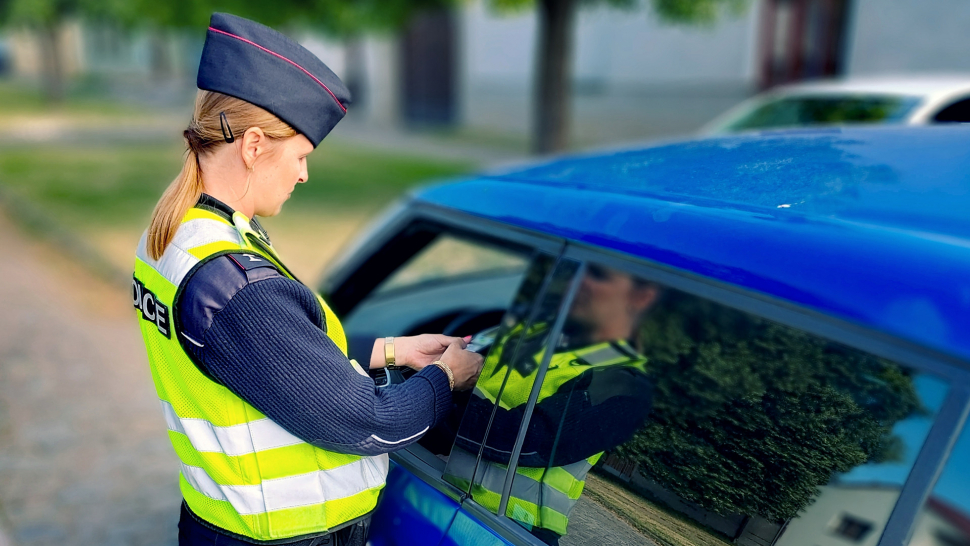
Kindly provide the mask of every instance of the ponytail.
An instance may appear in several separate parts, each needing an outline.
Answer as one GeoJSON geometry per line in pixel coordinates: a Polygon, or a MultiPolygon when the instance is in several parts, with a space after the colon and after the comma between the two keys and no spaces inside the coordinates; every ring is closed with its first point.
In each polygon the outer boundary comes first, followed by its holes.
{"type": "Polygon", "coordinates": [[[165,250],[172,240],[185,215],[198,201],[203,191],[203,186],[197,153],[190,148],[186,153],[182,170],[165,191],[155,207],[148,231],[147,248],[149,256],[155,260],[160,259],[165,250]]]}
{"type": "Polygon", "coordinates": [[[298,134],[294,129],[274,115],[259,107],[237,98],[215,92],[200,90],[197,95],[192,121],[183,133],[187,150],[182,170],[165,191],[155,207],[148,230],[147,249],[149,256],[155,260],[159,260],[173,239],[185,215],[198,201],[204,189],[200,159],[226,144],[227,134],[222,119],[227,122],[232,137],[239,138],[251,127],[260,127],[270,139],[284,139],[298,134]]]}

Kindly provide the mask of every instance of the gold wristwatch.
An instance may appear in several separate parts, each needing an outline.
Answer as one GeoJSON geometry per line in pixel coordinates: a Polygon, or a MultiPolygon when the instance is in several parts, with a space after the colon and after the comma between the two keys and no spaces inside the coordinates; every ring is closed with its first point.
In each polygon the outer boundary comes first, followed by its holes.
{"type": "Polygon", "coordinates": [[[384,339],[385,343],[384,344],[385,364],[387,369],[393,369],[397,368],[395,362],[394,341],[394,337],[385,337],[384,339]]]}

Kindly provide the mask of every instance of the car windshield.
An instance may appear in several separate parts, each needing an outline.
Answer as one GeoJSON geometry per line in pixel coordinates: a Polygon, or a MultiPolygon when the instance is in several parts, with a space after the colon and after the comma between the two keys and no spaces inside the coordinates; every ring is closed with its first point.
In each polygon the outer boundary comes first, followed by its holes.
{"type": "Polygon", "coordinates": [[[735,132],[754,129],[860,123],[890,123],[901,122],[919,103],[918,97],[885,95],[877,96],[846,96],[789,96],[770,100],[748,111],[724,126],[723,132],[735,132]]]}

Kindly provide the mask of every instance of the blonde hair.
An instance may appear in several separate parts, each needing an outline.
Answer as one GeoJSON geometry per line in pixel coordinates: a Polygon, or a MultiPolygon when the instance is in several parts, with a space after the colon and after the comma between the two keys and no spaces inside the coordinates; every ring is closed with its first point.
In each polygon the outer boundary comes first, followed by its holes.
{"type": "Polygon", "coordinates": [[[216,92],[200,90],[197,95],[192,119],[188,127],[183,133],[187,148],[182,170],[164,192],[154,209],[148,231],[147,248],[149,256],[157,261],[171,242],[187,211],[197,203],[204,189],[199,158],[212,153],[226,144],[226,136],[231,131],[232,138],[241,138],[248,128],[258,127],[271,139],[282,139],[296,136],[297,132],[290,126],[271,113],[246,101],[216,92]],[[224,128],[220,118],[223,113],[229,126],[224,128]]]}

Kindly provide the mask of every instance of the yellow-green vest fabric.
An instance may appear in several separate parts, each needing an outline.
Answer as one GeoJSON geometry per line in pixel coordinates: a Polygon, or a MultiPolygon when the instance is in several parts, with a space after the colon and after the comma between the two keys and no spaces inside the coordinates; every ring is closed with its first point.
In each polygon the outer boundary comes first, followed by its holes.
{"type": "MultiPolygon", "coordinates": [[[[174,301],[179,287],[192,268],[214,254],[235,251],[254,252],[277,263],[277,258],[250,243],[233,224],[216,214],[196,207],[187,213],[173,240],[159,261],[149,258],[144,234],[138,248],[133,281],[134,298],[154,381],[168,427],[170,440],[181,462],[180,489],[192,512],[219,528],[260,542],[326,532],[373,510],[389,469],[387,456],[366,457],[332,452],[312,446],[286,431],[235,394],[202,373],[181,346],[172,323],[174,301]]],[[[340,322],[319,297],[325,311],[327,334],[346,355],[346,340],[340,322]]]]}
{"type": "MultiPolygon", "coordinates": [[[[541,468],[517,466],[506,512],[506,516],[531,526],[545,528],[562,535],[566,534],[569,515],[581,495],[587,474],[602,456],[602,452],[564,466],[541,468]]],[[[627,366],[646,372],[646,359],[640,356],[625,342],[618,341],[624,350],[619,350],[610,343],[601,343],[575,350],[556,353],[552,357],[537,399],[537,403],[554,394],[565,384],[594,368],[614,366],[627,366]]],[[[495,512],[499,508],[507,468],[504,464],[483,460],[479,467],[471,493],[473,500],[495,512]]],[[[536,371],[524,375],[513,366],[501,396],[500,406],[508,410],[527,403],[533,384],[536,371]]],[[[453,449],[448,467],[461,476],[471,476],[475,463],[474,455],[459,449],[453,449]]],[[[500,373],[479,381],[475,393],[494,402],[505,379],[505,373],[500,373]]],[[[542,353],[535,355],[535,361],[541,361],[542,353]]]]}

